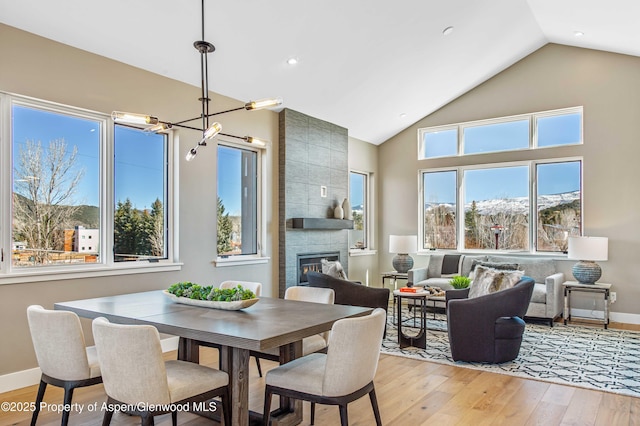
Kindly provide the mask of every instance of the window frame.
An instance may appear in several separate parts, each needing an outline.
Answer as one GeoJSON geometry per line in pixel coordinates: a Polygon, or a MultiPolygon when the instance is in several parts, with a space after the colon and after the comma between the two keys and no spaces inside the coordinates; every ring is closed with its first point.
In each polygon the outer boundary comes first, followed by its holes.
{"type": "MultiPolygon", "coordinates": [[[[363,201],[363,222],[364,247],[360,248],[352,247],[350,240],[350,233],[347,239],[348,241],[350,254],[360,254],[373,251],[373,239],[371,227],[372,205],[371,201],[372,197],[371,190],[371,183],[372,173],[359,170],[351,169],[349,172],[349,189],[351,185],[351,174],[355,174],[362,175],[364,180],[363,201]]],[[[349,192],[349,202],[351,195],[349,192]]],[[[349,230],[350,232],[354,230],[349,230]]]]}
{"type": "MultiPolygon", "coordinates": [[[[418,215],[418,240],[419,244],[418,253],[427,254],[437,249],[426,248],[424,235],[425,229],[423,173],[445,172],[456,171],[456,252],[508,253],[512,254],[561,255],[563,252],[538,251],[537,237],[538,233],[538,203],[537,180],[537,166],[541,164],[548,164],[572,162],[580,162],[580,228],[577,235],[582,235],[584,228],[584,159],[580,156],[562,157],[547,159],[539,159],[497,163],[486,163],[462,166],[422,169],[418,170],[418,190],[419,194],[418,215]],[[495,168],[517,167],[520,166],[528,166],[529,220],[528,232],[529,236],[528,250],[507,250],[469,249],[464,246],[465,207],[464,200],[464,172],[470,170],[477,170],[495,168]]],[[[444,251],[452,249],[438,249],[444,251]]]]}
{"type": "Polygon", "coordinates": [[[417,132],[417,160],[429,160],[439,158],[466,157],[478,155],[493,154],[497,153],[556,148],[563,147],[581,145],[584,143],[584,112],[582,106],[577,106],[538,112],[464,122],[453,124],[419,128],[417,132]],[[478,152],[474,153],[464,153],[465,142],[464,139],[464,133],[465,129],[513,122],[527,120],[529,121],[529,143],[527,148],[521,148],[478,152]],[[538,146],[538,131],[537,124],[539,119],[565,115],[577,114],[580,113],[580,141],[575,143],[545,146],[543,147],[538,146]],[[457,153],[454,155],[449,155],[429,157],[425,156],[424,138],[425,134],[444,131],[449,130],[457,130],[457,153]]]}
{"type": "MultiPolygon", "coordinates": [[[[257,211],[256,224],[256,234],[257,254],[248,254],[230,255],[226,257],[222,257],[216,252],[212,263],[217,267],[237,266],[255,264],[267,263],[270,258],[266,252],[267,230],[266,206],[267,204],[267,177],[266,175],[271,156],[271,142],[267,142],[264,147],[237,142],[227,137],[222,136],[218,136],[215,141],[216,159],[216,183],[218,180],[218,168],[217,164],[218,158],[218,146],[220,145],[237,149],[249,150],[257,153],[256,170],[257,177],[256,190],[256,207],[257,211]]],[[[217,187],[216,186],[215,194],[216,200],[218,195],[217,187]]],[[[216,225],[216,240],[218,231],[216,225]]]]}
{"type": "Polygon", "coordinates": [[[176,248],[178,229],[176,202],[177,174],[176,160],[177,148],[172,131],[168,135],[165,156],[167,160],[166,180],[167,206],[167,258],[151,262],[114,262],[113,250],[114,238],[114,147],[114,123],[108,114],[21,95],[0,91],[0,138],[5,141],[0,148],[0,248],[2,255],[0,266],[0,285],[5,284],[59,280],[68,279],[180,270],[182,265],[178,261],[176,248]],[[14,104],[59,114],[100,121],[99,178],[100,262],[59,266],[41,266],[34,268],[14,268],[11,259],[13,209],[12,203],[13,181],[13,130],[11,125],[12,109],[14,104]]]}

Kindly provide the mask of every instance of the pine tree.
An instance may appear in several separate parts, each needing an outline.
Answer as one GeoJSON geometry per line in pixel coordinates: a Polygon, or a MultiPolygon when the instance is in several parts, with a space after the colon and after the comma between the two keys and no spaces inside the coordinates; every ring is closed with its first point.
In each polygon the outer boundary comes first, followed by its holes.
{"type": "Polygon", "coordinates": [[[220,197],[217,197],[217,251],[218,255],[224,255],[232,250],[231,241],[232,240],[233,224],[231,218],[229,218],[229,213],[225,213],[225,208],[220,197]]]}

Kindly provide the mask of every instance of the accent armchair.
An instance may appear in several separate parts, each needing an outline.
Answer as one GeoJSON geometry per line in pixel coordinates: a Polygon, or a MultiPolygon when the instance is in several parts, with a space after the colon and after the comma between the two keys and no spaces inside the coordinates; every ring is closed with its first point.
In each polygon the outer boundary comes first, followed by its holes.
{"type": "Polygon", "coordinates": [[[518,356],[525,327],[523,318],[528,308],[534,286],[534,280],[529,277],[523,276],[512,288],[469,299],[468,298],[469,288],[462,290],[450,290],[446,291],[448,331],[451,352],[454,361],[500,363],[512,360],[518,356]]]}

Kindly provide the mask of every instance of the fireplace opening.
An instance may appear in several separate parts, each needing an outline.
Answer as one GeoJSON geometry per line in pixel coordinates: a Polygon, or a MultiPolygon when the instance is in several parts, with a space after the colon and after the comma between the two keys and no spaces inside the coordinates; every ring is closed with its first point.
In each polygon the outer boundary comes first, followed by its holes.
{"type": "Polygon", "coordinates": [[[309,271],[322,272],[322,260],[325,259],[328,261],[340,261],[340,252],[324,252],[322,253],[317,253],[297,254],[297,273],[298,281],[297,285],[308,285],[307,274],[309,271]]]}

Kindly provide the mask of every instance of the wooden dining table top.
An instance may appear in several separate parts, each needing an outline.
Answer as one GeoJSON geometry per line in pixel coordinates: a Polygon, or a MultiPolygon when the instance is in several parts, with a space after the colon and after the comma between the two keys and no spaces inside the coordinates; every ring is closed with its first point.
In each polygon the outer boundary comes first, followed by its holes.
{"type": "Polygon", "coordinates": [[[265,297],[261,297],[259,302],[250,307],[235,311],[198,307],[175,302],[165,295],[162,290],[152,291],[55,303],[55,309],[73,311],[80,316],[93,319],[102,316],[113,322],[130,324],[135,323],[155,325],[161,332],[180,336],[186,338],[249,350],[265,350],[288,344],[314,334],[329,330],[334,322],[343,318],[365,315],[371,312],[371,308],[342,305],[321,304],[265,297]]]}

